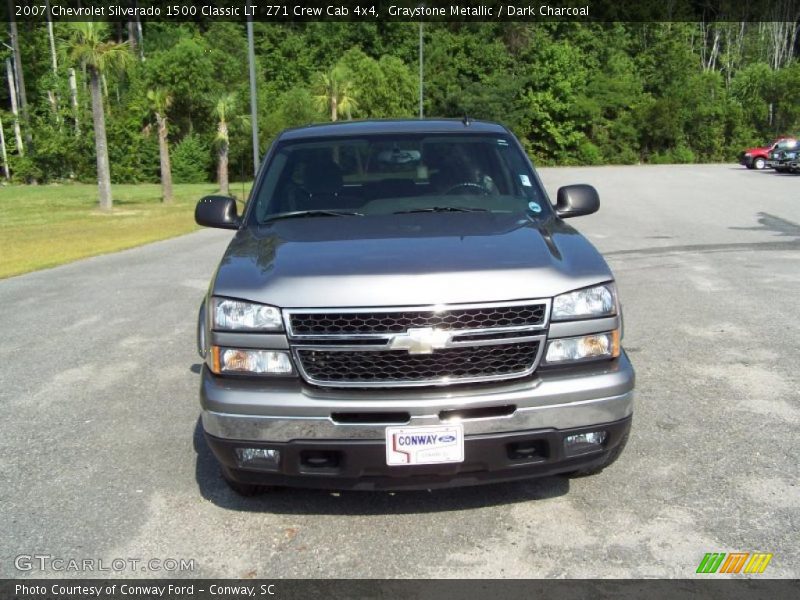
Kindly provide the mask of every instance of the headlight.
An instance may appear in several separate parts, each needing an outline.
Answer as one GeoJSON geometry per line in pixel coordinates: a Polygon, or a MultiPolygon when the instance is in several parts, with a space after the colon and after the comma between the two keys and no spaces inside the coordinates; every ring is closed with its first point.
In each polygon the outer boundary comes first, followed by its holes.
{"type": "Polygon", "coordinates": [[[744,156],[746,157],[750,157],[753,155],[750,153],[745,153],[744,156]]]}
{"type": "Polygon", "coordinates": [[[214,298],[212,303],[213,309],[213,328],[217,330],[240,331],[282,331],[283,325],[280,310],[276,307],[236,300],[218,298],[214,298]]]}
{"type": "Polygon", "coordinates": [[[618,358],[620,351],[619,330],[610,332],[577,337],[556,339],[549,341],[545,357],[545,363],[552,364],[601,358],[618,358]]]}
{"type": "Polygon", "coordinates": [[[291,375],[295,372],[288,352],[266,350],[223,348],[216,346],[212,346],[212,371],[217,374],[233,373],[263,375],[291,375]]]}
{"type": "Polygon", "coordinates": [[[610,285],[600,285],[563,294],[554,298],[552,314],[552,321],[611,316],[617,313],[615,295],[610,285]]]}

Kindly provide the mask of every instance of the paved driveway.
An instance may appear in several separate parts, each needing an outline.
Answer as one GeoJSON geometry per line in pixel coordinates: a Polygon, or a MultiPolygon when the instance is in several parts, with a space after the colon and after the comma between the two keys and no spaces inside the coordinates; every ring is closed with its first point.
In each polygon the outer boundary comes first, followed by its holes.
{"type": "MultiPolygon", "coordinates": [[[[761,551],[774,553],[767,575],[800,577],[800,466],[800,178],[714,165],[542,169],[549,192],[570,181],[592,183],[599,189],[603,205],[599,214],[572,221],[603,251],[616,274],[625,309],[626,347],[637,369],[638,389],[632,439],[620,462],[598,477],[570,480],[562,478],[435,492],[329,494],[316,491],[284,491],[254,499],[238,499],[223,483],[197,429],[199,360],[194,349],[195,312],[230,232],[207,231],[0,282],[0,523],[0,578],[41,574],[15,570],[14,556],[37,553],[65,559],[194,559],[194,569],[178,575],[217,577],[567,577],[691,576],[705,551],[761,551]]],[[[139,568],[125,576],[161,576],[139,568]]]]}

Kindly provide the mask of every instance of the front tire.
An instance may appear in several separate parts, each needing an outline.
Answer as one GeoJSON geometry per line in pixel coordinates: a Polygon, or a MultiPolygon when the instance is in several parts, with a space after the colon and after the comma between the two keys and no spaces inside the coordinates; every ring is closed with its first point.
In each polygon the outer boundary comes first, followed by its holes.
{"type": "Polygon", "coordinates": [[[244,497],[254,497],[270,491],[271,488],[268,486],[246,483],[235,481],[223,467],[221,473],[224,480],[230,489],[238,495],[244,497]]]}
{"type": "Polygon", "coordinates": [[[765,159],[761,157],[758,157],[753,160],[753,167],[757,170],[762,170],[766,167],[766,163],[765,159]]]}

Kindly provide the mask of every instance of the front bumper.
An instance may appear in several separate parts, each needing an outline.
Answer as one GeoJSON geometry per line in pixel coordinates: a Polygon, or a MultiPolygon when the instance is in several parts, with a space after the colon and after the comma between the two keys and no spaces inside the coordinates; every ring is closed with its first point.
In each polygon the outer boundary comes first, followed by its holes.
{"type": "Polygon", "coordinates": [[[564,430],[552,429],[466,436],[463,462],[437,465],[387,466],[384,442],[375,440],[306,440],[278,443],[259,443],[225,440],[206,434],[206,439],[229,479],[252,484],[331,489],[376,490],[427,489],[472,485],[545,476],[591,468],[604,462],[626,440],[631,424],[631,416],[620,421],[564,430]],[[281,454],[280,465],[271,470],[240,468],[235,451],[238,447],[278,449],[281,454]],[[570,434],[604,430],[607,437],[601,449],[570,457],[565,450],[564,438],[570,434]],[[520,446],[535,448],[535,453],[521,456],[514,450],[520,446]],[[323,457],[328,461],[324,465],[314,464],[313,459],[323,457]]]}
{"type": "Polygon", "coordinates": [[[485,480],[512,479],[575,470],[602,459],[629,428],[633,407],[634,370],[624,352],[618,359],[577,368],[537,372],[531,379],[505,383],[409,390],[341,390],[314,388],[296,380],[272,381],[218,378],[203,368],[201,388],[202,421],[210,447],[232,479],[247,482],[356,488],[433,487],[440,485],[464,485],[485,480]],[[455,417],[464,425],[466,461],[454,466],[388,468],[385,464],[385,426],[405,425],[410,426],[438,425],[455,417]],[[602,454],[568,459],[559,451],[568,432],[596,429],[599,424],[621,433],[610,435],[602,454]],[[269,447],[284,450],[278,473],[241,469],[235,460],[235,447],[269,447]],[[511,435],[542,440],[548,454],[541,460],[523,464],[501,459],[511,435]],[[316,448],[339,452],[344,465],[329,473],[309,473],[301,469],[301,455],[316,448]],[[419,474],[422,479],[407,479],[409,473],[419,474]]]}
{"type": "Polygon", "coordinates": [[[635,377],[631,364],[624,352],[618,359],[572,369],[539,370],[535,377],[515,382],[420,389],[324,389],[305,385],[299,380],[254,380],[218,378],[203,367],[200,395],[204,428],[210,435],[225,439],[283,442],[301,439],[382,439],[385,425],[441,425],[443,419],[453,418],[453,411],[459,411],[466,435],[547,428],[566,429],[620,420],[632,414],[635,377]]]}
{"type": "Polygon", "coordinates": [[[771,166],[778,170],[790,171],[792,172],[797,171],[800,166],[800,160],[796,159],[787,159],[775,163],[771,166]]]}

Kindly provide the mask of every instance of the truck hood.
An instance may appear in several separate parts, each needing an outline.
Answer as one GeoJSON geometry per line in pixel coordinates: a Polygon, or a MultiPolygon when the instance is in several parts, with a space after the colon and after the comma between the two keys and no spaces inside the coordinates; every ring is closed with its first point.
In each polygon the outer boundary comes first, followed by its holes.
{"type": "Polygon", "coordinates": [[[248,227],[237,232],[225,253],[212,284],[212,294],[249,300],[287,308],[390,306],[485,302],[547,297],[612,279],[610,269],[592,244],[570,226],[555,218],[535,221],[522,215],[479,213],[420,213],[401,215],[354,217],[324,217],[283,220],[259,227],[248,227]]]}

